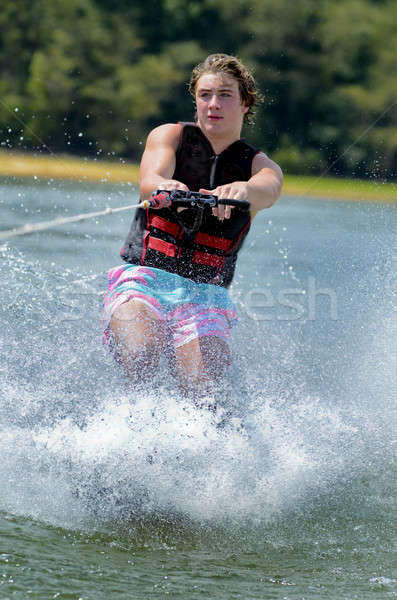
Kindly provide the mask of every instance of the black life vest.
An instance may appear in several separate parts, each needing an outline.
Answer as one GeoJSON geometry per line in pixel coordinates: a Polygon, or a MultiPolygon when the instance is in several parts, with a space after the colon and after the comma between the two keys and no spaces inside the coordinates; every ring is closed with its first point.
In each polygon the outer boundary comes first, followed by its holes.
{"type": "MultiPolygon", "coordinates": [[[[244,211],[234,208],[231,213],[231,218],[222,221],[213,216],[210,208],[199,209],[194,207],[178,212],[173,206],[169,208],[159,209],[137,210],[125,243],[120,254],[125,261],[130,263],[155,267],[174,273],[201,283],[210,283],[227,287],[232,281],[237,258],[237,254],[250,227],[251,220],[249,211],[244,211]]],[[[186,184],[191,191],[197,191],[202,188],[213,189],[218,186],[236,181],[246,181],[252,176],[252,160],[258,151],[243,140],[236,141],[218,155],[214,155],[212,146],[199,127],[193,124],[182,124],[183,128],[180,142],[176,152],[176,166],[173,178],[186,184]]]]}

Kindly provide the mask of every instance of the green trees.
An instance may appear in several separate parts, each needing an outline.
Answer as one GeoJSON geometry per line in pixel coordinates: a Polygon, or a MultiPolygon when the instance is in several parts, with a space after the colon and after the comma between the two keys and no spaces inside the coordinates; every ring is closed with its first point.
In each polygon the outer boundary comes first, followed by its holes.
{"type": "Polygon", "coordinates": [[[397,109],[395,56],[397,52],[397,9],[394,0],[304,0],[294,3],[287,0],[190,0],[35,0],[3,0],[0,15],[0,141],[2,146],[20,149],[41,149],[46,146],[55,151],[67,151],[90,155],[122,156],[137,160],[149,129],[162,122],[193,119],[194,108],[186,86],[191,67],[211,52],[221,51],[238,54],[254,71],[266,101],[258,112],[255,127],[246,129],[246,138],[279,160],[285,171],[292,173],[318,173],[328,168],[335,173],[372,177],[393,177],[396,171],[397,153],[397,109]]]}

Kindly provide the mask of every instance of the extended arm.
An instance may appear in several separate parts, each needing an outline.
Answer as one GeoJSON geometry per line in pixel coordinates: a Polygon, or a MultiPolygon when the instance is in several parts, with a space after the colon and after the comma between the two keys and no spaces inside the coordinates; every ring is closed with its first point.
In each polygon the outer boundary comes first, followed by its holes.
{"type": "Polygon", "coordinates": [[[142,200],[149,199],[153,190],[158,189],[170,190],[175,189],[188,190],[187,186],[181,182],[171,179],[175,169],[175,164],[176,160],[175,155],[178,145],[181,132],[181,125],[173,124],[165,124],[154,129],[148,136],[140,167],[140,196],[142,200]]]}
{"type": "MultiPolygon", "coordinates": [[[[246,200],[250,203],[252,216],[261,210],[272,206],[280,196],[283,180],[282,172],[279,166],[262,152],[260,152],[254,157],[252,165],[252,177],[247,181],[238,181],[225,185],[219,186],[214,190],[199,190],[205,193],[212,193],[216,195],[220,198],[226,198],[242,200],[246,200]]],[[[229,218],[231,213],[231,207],[220,207],[213,209],[213,213],[221,218],[229,218]]]]}
{"type": "Polygon", "coordinates": [[[262,152],[260,152],[254,158],[252,166],[252,175],[250,179],[247,183],[248,187],[247,200],[251,203],[252,210],[256,212],[272,206],[280,196],[283,180],[282,172],[279,166],[262,152]]]}

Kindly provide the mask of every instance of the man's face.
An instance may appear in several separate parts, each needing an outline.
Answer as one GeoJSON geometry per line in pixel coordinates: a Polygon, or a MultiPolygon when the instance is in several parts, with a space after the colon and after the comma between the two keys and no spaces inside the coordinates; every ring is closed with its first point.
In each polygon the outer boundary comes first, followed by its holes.
{"type": "Polygon", "coordinates": [[[239,137],[245,113],[248,111],[248,107],[243,104],[240,96],[239,85],[236,79],[226,74],[220,73],[206,73],[200,77],[197,84],[196,91],[196,100],[198,123],[204,131],[215,136],[225,134],[233,131],[238,132],[236,137],[239,137]]]}

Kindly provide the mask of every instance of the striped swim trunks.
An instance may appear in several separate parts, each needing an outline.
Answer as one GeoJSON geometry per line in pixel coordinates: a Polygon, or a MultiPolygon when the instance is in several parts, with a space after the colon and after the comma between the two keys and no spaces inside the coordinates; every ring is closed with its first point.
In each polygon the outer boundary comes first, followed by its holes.
{"type": "Polygon", "coordinates": [[[139,301],[150,307],[159,319],[166,324],[176,348],[203,336],[216,336],[228,343],[230,335],[230,329],[237,320],[237,314],[226,288],[209,284],[198,283],[175,274],[156,268],[128,264],[115,267],[108,272],[108,287],[105,294],[102,321],[105,344],[110,341],[109,323],[114,312],[120,305],[132,299],[139,301]]]}

